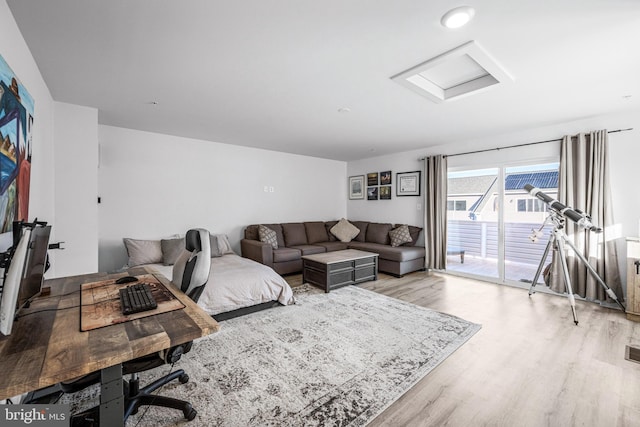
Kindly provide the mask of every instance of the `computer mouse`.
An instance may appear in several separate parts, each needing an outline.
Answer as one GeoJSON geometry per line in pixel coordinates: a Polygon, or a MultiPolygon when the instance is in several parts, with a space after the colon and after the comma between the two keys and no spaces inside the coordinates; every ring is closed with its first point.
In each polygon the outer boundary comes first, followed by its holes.
{"type": "Polygon", "coordinates": [[[120,278],[115,281],[116,284],[124,284],[138,281],[138,278],[137,278],[133,276],[126,276],[121,278],[120,278]]]}

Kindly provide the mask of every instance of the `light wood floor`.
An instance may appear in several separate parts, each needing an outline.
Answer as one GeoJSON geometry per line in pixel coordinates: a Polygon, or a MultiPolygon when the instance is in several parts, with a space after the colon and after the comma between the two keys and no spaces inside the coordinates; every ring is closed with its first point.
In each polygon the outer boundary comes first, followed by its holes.
{"type": "MultiPolygon", "coordinates": [[[[482,325],[482,329],[460,348],[375,419],[369,426],[640,426],[640,364],[624,360],[625,344],[640,347],[640,323],[629,322],[621,311],[602,308],[598,305],[577,301],[578,326],[574,326],[567,298],[538,293],[529,298],[527,290],[481,282],[453,276],[417,272],[399,279],[384,275],[377,281],[358,285],[363,288],[459,317],[482,325]]],[[[286,277],[293,287],[301,282],[301,275],[286,277]]]]}

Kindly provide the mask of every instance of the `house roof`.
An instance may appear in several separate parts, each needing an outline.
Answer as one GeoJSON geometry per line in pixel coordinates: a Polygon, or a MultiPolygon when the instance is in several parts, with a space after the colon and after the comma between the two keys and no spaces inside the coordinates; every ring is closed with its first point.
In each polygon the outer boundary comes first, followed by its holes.
{"type": "MultiPolygon", "coordinates": [[[[497,175],[483,175],[485,176],[462,177],[452,178],[448,179],[448,195],[459,196],[465,195],[481,197],[468,210],[476,210],[481,208],[488,202],[488,197],[482,197],[496,191],[495,184],[496,186],[497,175]]],[[[505,191],[520,191],[524,192],[524,185],[528,184],[541,189],[556,189],[558,185],[558,171],[547,171],[543,172],[533,172],[508,174],[505,178],[505,191]]]]}

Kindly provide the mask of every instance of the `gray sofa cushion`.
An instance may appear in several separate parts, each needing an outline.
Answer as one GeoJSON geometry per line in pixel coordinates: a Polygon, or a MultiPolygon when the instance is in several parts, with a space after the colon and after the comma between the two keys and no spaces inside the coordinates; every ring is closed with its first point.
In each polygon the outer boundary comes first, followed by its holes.
{"type": "Polygon", "coordinates": [[[324,222],[305,222],[304,224],[306,232],[308,244],[313,244],[321,242],[325,242],[329,241],[326,228],[324,222]]]}
{"type": "Polygon", "coordinates": [[[285,244],[284,246],[289,247],[300,245],[304,245],[308,244],[305,227],[303,223],[283,223],[282,226],[285,244]]]}
{"type": "Polygon", "coordinates": [[[349,248],[378,253],[380,258],[392,261],[401,262],[422,258],[425,256],[426,252],[424,247],[393,247],[386,245],[375,243],[363,242],[349,242],[349,248]]]}
{"type": "Polygon", "coordinates": [[[301,251],[297,249],[282,247],[273,250],[273,263],[299,260],[301,256],[301,251]]]}
{"type": "Polygon", "coordinates": [[[298,246],[293,246],[290,248],[299,250],[302,254],[303,255],[301,256],[327,252],[324,246],[316,245],[296,245],[298,246]]]}
{"type": "Polygon", "coordinates": [[[318,246],[323,246],[326,250],[328,252],[347,249],[349,244],[338,241],[333,241],[329,242],[320,242],[315,244],[318,246]]]}
{"type": "Polygon", "coordinates": [[[351,223],[360,229],[360,233],[352,240],[360,242],[365,242],[366,240],[366,234],[369,223],[368,221],[351,221],[351,223]]]}
{"type": "Polygon", "coordinates": [[[386,245],[390,245],[389,232],[392,228],[392,225],[389,223],[370,223],[367,228],[366,238],[366,242],[375,243],[386,245]]]}

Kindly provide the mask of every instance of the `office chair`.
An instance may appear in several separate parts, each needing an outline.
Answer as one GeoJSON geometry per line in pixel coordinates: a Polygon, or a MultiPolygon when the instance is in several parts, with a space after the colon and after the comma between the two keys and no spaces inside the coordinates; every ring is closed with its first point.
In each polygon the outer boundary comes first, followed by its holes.
{"type": "MultiPolygon", "coordinates": [[[[197,412],[189,402],[169,397],[150,394],[176,378],[183,384],[188,382],[189,378],[182,368],[153,382],[146,387],[140,388],[138,373],[167,364],[172,364],[178,361],[182,355],[190,351],[193,342],[189,342],[166,350],[123,363],[123,375],[131,375],[129,380],[123,380],[125,404],[124,408],[124,422],[131,415],[137,413],[139,407],[145,405],[159,406],[182,410],[185,418],[190,421],[196,417],[197,412]]],[[[211,262],[210,240],[208,231],[203,229],[193,229],[188,231],[185,237],[185,249],[174,265],[172,275],[172,283],[193,300],[197,302],[208,280],[211,262]]],[[[70,382],[58,384],[58,396],[63,393],[74,393],[100,381],[100,370],[70,382]]],[[[72,426],[81,425],[98,425],[99,406],[72,416],[72,426]]],[[[45,397],[28,403],[41,403],[51,399],[51,395],[45,397]]]]}

